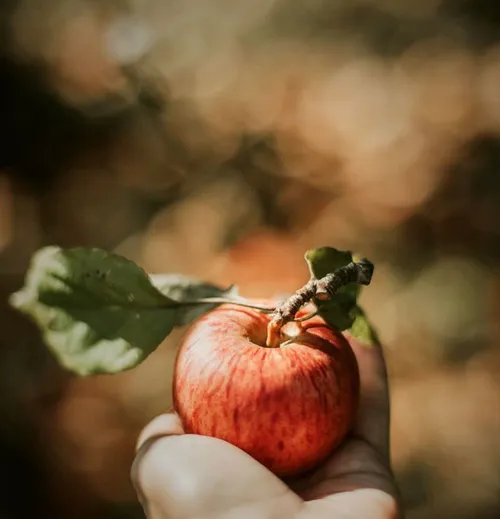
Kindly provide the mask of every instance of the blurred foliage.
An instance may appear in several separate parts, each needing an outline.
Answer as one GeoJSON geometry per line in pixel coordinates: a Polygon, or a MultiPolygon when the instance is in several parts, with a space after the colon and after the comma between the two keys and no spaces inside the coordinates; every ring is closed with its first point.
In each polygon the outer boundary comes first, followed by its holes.
{"type": "Polygon", "coordinates": [[[265,297],[292,291],[308,277],[303,251],[325,245],[359,251],[378,265],[373,284],[363,295],[363,303],[384,341],[392,387],[394,463],[410,519],[497,517],[500,491],[499,341],[500,283],[500,4],[493,0],[172,0],[7,0],[0,4],[0,294],[0,391],[0,516],[10,519],[37,516],[57,518],[141,517],[127,476],[139,428],[170,404],[171,367],[179,335],[173,334],[157,351],[154,360],[118,377],[75,380],[57,366],[32,326],[6,306],[6,295],[19,287],[31,254],[42,245],[94,245],[123,253],[151,272],[176,272],[227,285],[236,282],[244,295],[265,297]]]}

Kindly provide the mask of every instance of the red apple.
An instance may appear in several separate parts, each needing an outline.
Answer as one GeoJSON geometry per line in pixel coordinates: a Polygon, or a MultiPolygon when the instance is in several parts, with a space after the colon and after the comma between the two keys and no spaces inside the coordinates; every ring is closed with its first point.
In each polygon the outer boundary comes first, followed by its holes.
{"type": "MultiPolygon", "coordinates": [[[[356,413],[359,393],[359,374],[356,359],[347,341],[340,332],[332,330],[319,316],[301,323],[290,323],[283,328],[292,339],[276,348],[265,347],[267,328],[270,318],[256,310],[233,305],[222,305],[197,320],[186,333],[177,357],[174,376],[174,405],[183,423],[186,432],[215,437],[229,442],[243,450],[281,477],[296,475],[313,468],[326,458],[344,439],[352,424],[356,413]]],[[[310,307],[301,311],[298,316],[312,311],[310,307]]]]}

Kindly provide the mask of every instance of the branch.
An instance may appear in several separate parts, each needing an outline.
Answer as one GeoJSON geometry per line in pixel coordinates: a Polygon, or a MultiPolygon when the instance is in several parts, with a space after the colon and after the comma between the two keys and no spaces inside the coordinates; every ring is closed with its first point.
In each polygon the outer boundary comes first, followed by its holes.
{"type": "Polygon", "coordinates": [[[319,280],[312,278],[301,288],[277,307],[272,314],[272,318],[268,326],[268,332],[266,344],[269,347],[278,347],[280,338],[280,331],[283,325],[295,319],[295,315],[300,308],[315,298],[322,300],[331,300],[339,290],[344,286],[350,283],[356,283],[364,285],[369,285],[371,281],[374,269],[373,264],[368,260],[364,258],[356,262],[352,261],[344,267],[341,267],[334,272],[328,274],[319,280]]]}

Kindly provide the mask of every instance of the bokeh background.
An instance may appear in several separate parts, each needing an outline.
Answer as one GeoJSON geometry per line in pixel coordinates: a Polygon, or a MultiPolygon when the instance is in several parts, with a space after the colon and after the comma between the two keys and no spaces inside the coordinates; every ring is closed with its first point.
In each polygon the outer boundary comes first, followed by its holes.
{"type": "Polygon", "coordinates": [[[31,254],[45,244],[97,246],[122,253],[151,272],[179,272],[223,284],[237,283],[243,296],[268,296],[295,291],[308,277],[302,253],[308,248],[326,245],[355,250],[375,261],[377,274],[362,300],[383,341],[389,369],[393,409],[392,437],[394,465],[409,519],[492,519],[500,513],[500,124],[500,4],[495,0],[72,0],[2,0],[0,12],[0,517],[7,519],[46,517],[54,519],[137,519],[143,516],[128,478],[135,440],[140,427],[170,404],[171,367],[181,331],[175,333],[139,368],[117,376],[76,379],[58,367],[41,341],[37,329],[7,306],[6,297],[21,285],[31,254]]]}

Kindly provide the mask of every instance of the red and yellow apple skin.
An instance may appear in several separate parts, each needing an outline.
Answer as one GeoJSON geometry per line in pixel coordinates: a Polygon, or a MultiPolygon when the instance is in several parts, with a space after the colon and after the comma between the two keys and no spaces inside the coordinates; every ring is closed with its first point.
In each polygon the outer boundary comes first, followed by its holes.
{"type": "MultiPolygon", "coordinates": [[[[291,323],[284,328],[293,338],[288,343],[276,348],[265,347],[267,328],[270,318],[257,310],[227,304],[218,307],[197,320],[190,328],[184,337],[176,359],[173,390],[174,406],[182,421],[186,433],[205,435],[225,440],[246,452],[280,477],[290,477],[312,469],[325,459],[344,440],[352,425],[357,411],[359,396],[359,373],[355,356],[346,339],[317,316],[301,323],[291,323]]],[[[300,311],[297,318],[311,311],[310,307],[300,311]]]]}

